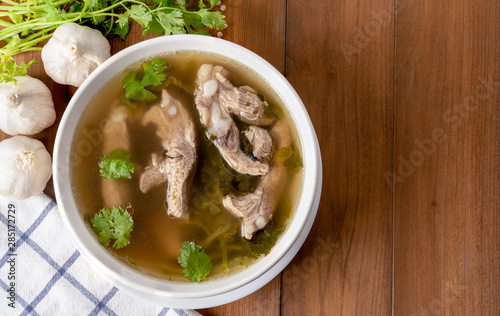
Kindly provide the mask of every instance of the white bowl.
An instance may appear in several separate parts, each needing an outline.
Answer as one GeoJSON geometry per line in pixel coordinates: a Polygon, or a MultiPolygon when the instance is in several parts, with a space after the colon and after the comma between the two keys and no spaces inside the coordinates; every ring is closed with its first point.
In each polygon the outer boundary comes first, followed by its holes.
{"type": "Polygon", "coordinates": [[[237,300],[259,289],[281,272],[297,253],[307,236],[315,218],[320,198],[322,179],[322,168],[319,145],[312,123],[300,98],[285,78],[270,64],[254,53],[236,44],[217,38],[194,35],[177,35],[157,38],[141,42],[125,49],[113,56],[96,69],[80,87],[72,98],[64,114],[57,133],[54,151],[53,173],[56,196],[63,221],[79,251],[95,270],[117,287],[137,296],[161,305],[176,308],[205,308],[220,305],[237,300]],[[268,255],[245,270],[221,279],[198,283],[174,283],[144,275],[126,266],[106,251],[83,221],[82,216],[77,209],[71,186],[69,167],[70,163],[70,151],[75,129],[82,113],[95,94],[103,85],[128,66],[136,62],[164,52],[183,50],[211,52],[231,58],[255,71],[269,84],[284,102],[297,127],[303,154],[304,170],[303,187],[296,211],[288,226],[268,255]]]}

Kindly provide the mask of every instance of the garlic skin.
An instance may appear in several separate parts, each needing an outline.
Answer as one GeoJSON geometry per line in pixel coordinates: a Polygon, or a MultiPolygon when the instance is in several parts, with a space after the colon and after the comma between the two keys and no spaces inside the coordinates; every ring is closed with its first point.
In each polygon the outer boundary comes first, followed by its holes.
{"type": "Polygon", "coordinates": [[[32,135],[38,133],[53,124],[56,118],[56,114],[50,90],[41,80],[28,76],[15,77],[17,84],[13,82],[0,83],[0,129],[6,133],[12,135],[32,135]]]}
{"type": "Polygon", "coordinates": [[[45,71],[55,82],[79,87],[88,76],[102,63],[111,56],[110,51],[110,45],[107,39],[97,30],[74,23],[65,23],[60,26],[54,31],[53,35],[43,48],[41,55],[45,71]]]}
{"type": "Polygon", "coordinates": [[[0,142],[0,194],[7,197],[18,200],[22,200],[35,195],[41,194],[52,174],[51,161],[51,157],[41,141],[25,136],[15,136],[0,142]]]}

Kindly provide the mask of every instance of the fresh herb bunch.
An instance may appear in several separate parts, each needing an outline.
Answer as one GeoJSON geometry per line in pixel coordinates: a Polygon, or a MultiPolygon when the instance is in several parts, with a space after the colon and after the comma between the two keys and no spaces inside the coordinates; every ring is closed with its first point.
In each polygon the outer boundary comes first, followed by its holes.
{"type": "Polygon", "coordinates": [[[183,273],[190,281],[195,282],[200,282],[206,280],[206,276],[210,273],[212,267],[212,263],[210,258],[204,251],[201,246],[196,245],[194,242],[184,242],[180,251],[182,256],[178,257],[178,262],[183,268],[183,273]]]}
{"type": "Polygon", "coordinates": [[[131,157],[127,150],[120,148],[110,151],[109,156],[101,155],[99,164],[101,177],[109,180],[111,178],[115,179],[126,178],[130,179],[132,175],[135,170],[135,164],[131,161],[131,157]]]}
{"type": "Polygon", "coordinates": [[[133,221],[130,213],[123,209],[115,206],[110,210],[103,208],[90,219],[93,228],[99,235],[98,240],[106,246],[109,246],[111,240],[114,239],[115,241],[112,246],[112,248],[119,249],[129,244],[130,240],[130,234],[133,228],[133,221]]]}
{"type": "Polygon", "coordinates": [[[208,29],[222,30],[226,24],[224,15],[217,11],[211,11],[219,0],[200,1],[196,4],[190,4],[190,0],[47,0],[3,0],[0,9],[0,42],[5,41],[6,45],[0,49],[2,63],[10,61],[11,57],[19,53],[30,51],[38,51],[43,48],[37,45],[44,40],[50,38],[53,32],[59,25],[70,22],[81,24],[92,25],[101,30],[106,37],[120,36],[123,40],[128,34],[130,20],[136,21],[144,29],[143,36],[149,32],[156,35],[185,34],[209,34],[208,29]],[[5,17],[11,20],[6,22],[5,17]]]}

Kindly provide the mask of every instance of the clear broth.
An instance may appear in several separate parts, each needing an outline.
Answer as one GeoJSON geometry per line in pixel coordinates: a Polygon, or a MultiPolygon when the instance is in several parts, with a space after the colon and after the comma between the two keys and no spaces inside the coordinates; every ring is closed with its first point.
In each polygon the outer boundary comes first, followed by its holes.
{"type": "MultiPolygon", "coordinates": [[[[300,194],[302,179],[302,170],[295,174],[289,174],[282,180],[287,183],[271,221],[249,241],[241,236],[240,220],[225,210],[220,200],[224,193],[243,194],[250,192],[257,186],[258,178],[240,175],[228,166],[215,147],[207,138],[200,123],[193,96],[196,74],[200,66],[205,63],[221,65],[229,72],[229,78],[235,86],[248,85],[264,96],[270,105],[270,110],[288,123],[294,142],[293,146],[300,150],[296,129],[280,98],[274,93],[267,83],[247,68],[227,58],[214,54],[195,52],[179,52],[156,56],[166,60],[170,67],[169,74],[181,81],[182,87],[171,85],[167,88],[188,108],[197,127],[197,152],[198,162],[193,182],[189,189],[189,220],[169,217],[165,204],[165,184],[160,185],[146,193],[139,191],[139,180],[141,169],[150,164],[151,152],[162,152],[161,142],[154,131],[140,125],[140,116],[149,105],[139,105],[137,109],[131,112],[128,122],[128,127],[131,138],[131,150],[132,160],[136,165],[136,171],[131,179],[109,180],[108,181],[126,181],[131,193],[124,206],[130,211],[134,221],[134,228],[131,234],[130,244],[118,250],[107,247],[116,257],[131,267],[149,275],[168,280],[187,281],[177,261],[183,241],[193,241],[202,247],[212,260],[213,266],[209,279],[215,279],[245,268],[261,257],[267,255],[277,239],[284,230],[289,219],[293,213],[300,194]]],[[[79,122],[73,141],[71,165],[72,187],[79,210],[90,229],[89,218],[104,207],[98,163],[102,154],[103,123],[109,114],[110,104],[121,97],[123,93],[122,83],[126,70],[106,84],[87,107],[79,122]]],[[[139,63],[127,70],[138,69],[139,63]]],[[[237,122],[241,131],[245,124],[237,122]]]]}

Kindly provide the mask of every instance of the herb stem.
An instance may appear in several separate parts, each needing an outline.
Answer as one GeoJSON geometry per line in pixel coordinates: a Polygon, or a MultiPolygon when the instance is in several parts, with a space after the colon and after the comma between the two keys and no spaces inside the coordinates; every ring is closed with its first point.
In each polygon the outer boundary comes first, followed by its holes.
{"type": "Polygon", "coordinates": [[[106,31],[105,36],[109,35],[112,30],[112,29],[114,22],[114,17],[119,15],[115,14],[114,13],[114,9],[112,9],[110,14],[108,14],[112,17],[111,18],[108,29],[106,31]]]}
{"type": "Polygon", "coordinates": [[[28,42],[40,36],[45,33],[49,32],[57,28],[57,26],[52,26],[52,27],[41,30],[39,32],[35,33],[32,34],[24,38],[25,39],[23,40],[28,42]]]}
{"type": "MultiPolygon", "coordinates": [[[[31,12],[38,10],[43,11],[46,7],[46,5],[29,5],[28,2],[26,6],[22,5],[21,4],[14,1],[3,0],[0,2],[4,3],[11,4],[10,6],[0,6],[0,10],[5,11],[23,11],[26,13],[31,12]]],[[[58,6],[69,3],[73,2],[75,0],[61,0],[59,1],[51,3],[55,6],[58,6]]]]}
{"type": "Polygon", "coordinates": [[[15,2],[16,1],[6,0],[2,0],[2,2],[9,4],[11,4],[13,6],[19,6],[19,3],[15,2]]]}
{"type": "Polygon", "coordinates": [[[168,10],[173,11],[179,11],[183,13],[192,14],[196,14],[197,11],[189,11],[185,9],[181,8],[165,7],[158,7],[158,8],[150,10],[150,12],[164,11],[168,10]]]}
{"type": "Polygon", "coordinates": [[[13,25],[13,24],[3,20],[0,20],[0,26],[7,27],[9,27],[13,25]]]}
{"type": "MultiPolygon", "coordinates": [[[[24,14],[26,11],[26,7],[18,6],[0,6],[0,10],[5,11],[24,11],[20,13],[24,14]]],[[[4,15],[7,16],[7,15],[8,14],[4,15]]],[[[1,1],[4,2],[6,1],[1,1]]]]}
{"type": "MultiPolygon", "coordinates": [[[[22,49],[26,47],[29,48],[35,45],[44,40],[51,37],[53,35],[51,34],[46,34],[44,35],[29,41],[23,43],[19,45],[19,50],[22,51],[27,51],[22,49]]],[[[41,50],[43,48],[39,47],[37,47],[41,50]]]]}

